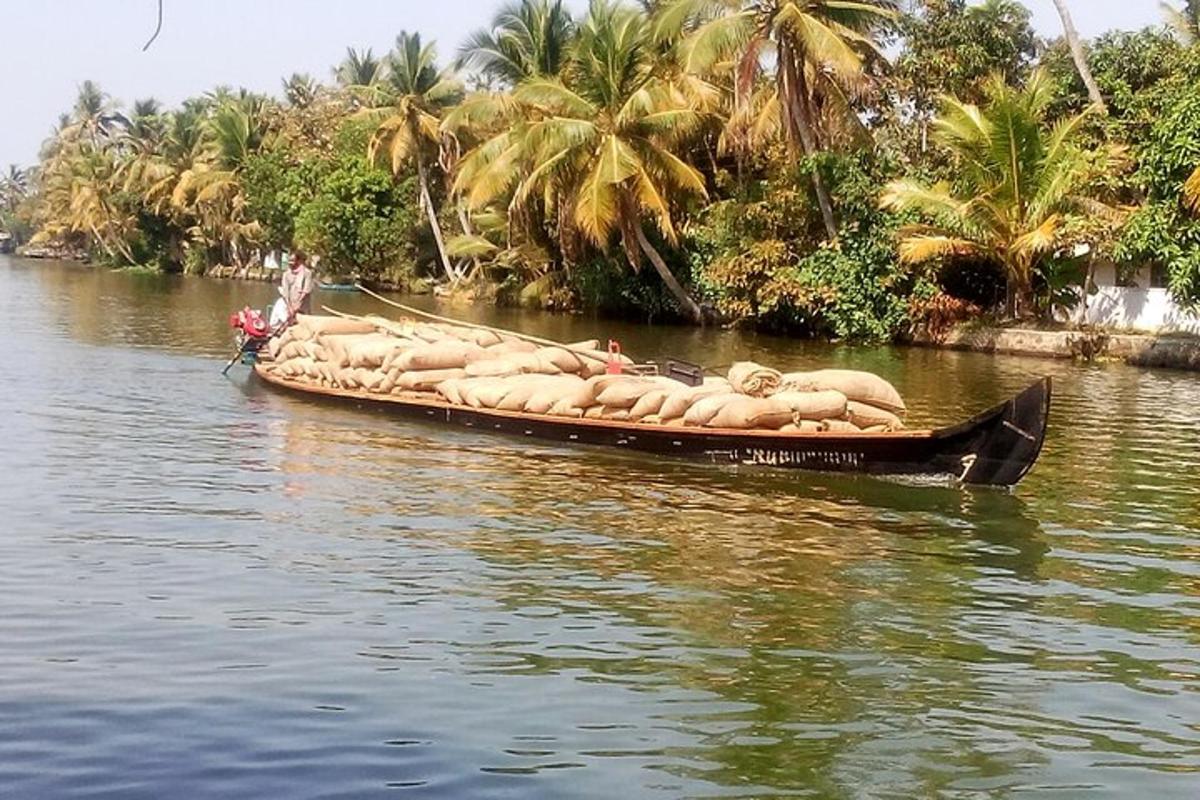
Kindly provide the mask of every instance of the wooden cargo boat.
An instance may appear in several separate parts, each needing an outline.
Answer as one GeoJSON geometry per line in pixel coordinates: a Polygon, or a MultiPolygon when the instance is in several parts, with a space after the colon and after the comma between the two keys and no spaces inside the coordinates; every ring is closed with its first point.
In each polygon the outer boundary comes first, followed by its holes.
{"type": "Polygon", "coordinates": [[[267,384],[302,394],[349,401],[374,410],[465,427],[563,443],[600,445],[723,464],[749,464],[803,470],[854,472],[888,476],[921,476],[966,484],[1012,487],[1031,470],[1039,455],[1046,433],[1052,384],[1048,376],[1003,403],[960,424],[932,430],[908,430],[891,433],[781,433],[773,431],[680,427],[600,420],[566,418],[455,405],[431,397],[428,393],[380,394],[323,387],[284,378],[256,365],[255,372],[267,384]]]}

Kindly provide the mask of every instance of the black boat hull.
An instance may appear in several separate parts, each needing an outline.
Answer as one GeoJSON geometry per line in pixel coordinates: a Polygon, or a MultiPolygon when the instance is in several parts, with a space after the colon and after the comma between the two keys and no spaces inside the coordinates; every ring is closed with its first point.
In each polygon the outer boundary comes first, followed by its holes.
{"type": "Polygon", "coordinates": [[[1050,378],[1044,378],[1008,401],[961,424],[931,431],[909,431],[881,434],[785,434],[763,431],[737,431],[645,425],[598,420],[569,419],[458,406],[426,399],[336,390],[284,380],[258,367],[255,372],[268,384],[301,394],[332,399],[411,418],[447,423],[467,428],[570,444],[598,445],[722,464],[755,464],[781,468],[937,478],[966,484],[1014,487],[1032,468],[1040,453],[1046,432],[1051,394],[1050,378]]]}

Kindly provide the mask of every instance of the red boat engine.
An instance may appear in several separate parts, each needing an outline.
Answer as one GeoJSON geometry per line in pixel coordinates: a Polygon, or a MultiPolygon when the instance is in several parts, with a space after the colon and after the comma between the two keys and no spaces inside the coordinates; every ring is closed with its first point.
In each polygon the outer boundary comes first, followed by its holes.
{"type": "Polygon", "coordinates": [[[269,324],[261,312],[248,306],[239,311],[231,314],[230,321],[231,327],[239,331],[249,338],[267,338],[270,333],[269,324]]]}

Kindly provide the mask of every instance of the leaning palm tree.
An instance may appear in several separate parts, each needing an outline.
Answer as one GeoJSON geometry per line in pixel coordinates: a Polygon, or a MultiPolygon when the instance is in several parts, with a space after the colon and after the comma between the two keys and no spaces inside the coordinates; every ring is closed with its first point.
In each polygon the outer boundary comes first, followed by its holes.
{"type": "Polygon", "coordinates": [[[642,11],[602,0],[594,0],[586,19],[581,23],[571,58],[562,78],[538,78],[522,82],[514,92],[515,100],[534,110],[534,117],[513,132],[506,132],[481,144],[465,157],[455,186],[473,208],[482,208],[511,192],[516,210],[536,198],[552,198],[560,211],[560,228],[569,224],[600,249],[618,238],[635,270],[647,258],[684,312],[702,322],[702,309],[679,282],[645,232],[645,219],[652,221],[668,244],[678,241],[672,212],[679,199],[706,196],[703,176],[681,156],[681,142],[701,125],[702,116],[671,83],[656,75],[656,48],[642,11]]]}
{"type": "Polygon", "coordinates": [[[443,268],[452,283],[456,278],[445,249],[444,238],[429,188],[430,160],[436,161],[441,138],[439,128],[441,113],[461,97],[461,85],[451,73],[437,69],[435,44],[422,45],[420,35],[401,32],[397,38],[395,48],[388,58],[389,71],[388,86],[390,108],[381,111],[387,115],[372,136],[368,146],[368,156],[373,162],[386,152],[393,174],[399,174],[408,164],[415,164],[419,184],[421,203],[427,214],[443,268]]]}
{"type": "MultiPolygon", "coordinates": [[[[813,157],[828,144],[822,140],[819,105],[840,107],[844,116],[853,117],[850,98],[862,85],[867,58],[882,58],[873,35],[897,17],[895,0],[670,0],[662,5],[655,26],[656,35],[663,41],[677,40],[681,60],[685,70],[702,73],[731,68],[737,105],[752,101],[757,78],[772,64],[774,68],[774,89],[769,103],[760,103],[760,114],[774,115],[792,151],[813,157]]],[[[818,169],[812,170],[812,180],[822,218],[830,239],[837,236],[837,225],[830,196],[818,169]]],[[[745,113],[735,107],[734,117],[745,113]]]]}
{"type": "Polygon", "coordinates": [[[889,183],[880,204],[895,211],[916,211],[932,224],[912,226],[902,231],[899,251],[902,262],[913,264],[946,257],[973,257],[993,260],[1005,268],[1009,284],[1010,309],[1024,315],[1033,312],[1033,278],[1037,264],[1061,246],[1064,224],[1072,214],[1082,209],[1094,214],[1111,211],[1081,193],[1090,169],[1086,156],[1073,143],[1086,112],[1049,125],[1045,117],[1053,96],[1052,82],[1043,70],[1036,70],[1020,90],[1008,86],[1001,75],[992,75],[983,88],[989,103],[981,108],[946,97],[934,127],[934,138],[955,156],[959,176],[957,182],[928,185],[911,179],[889,183]]]}
{"type": "Polygon", "coordinates": [[[1159,2],[1168,24],[1172,30],[1185,46],[1190,46],[1200,40],[1200,0],[1184,0],[1183,8],[1177,8],[1168,2],[1159,2]]]}
{"type": "Polygon", "coordinates": [[[574,26],[571,16],[561,0],[520,0],[502,7],[493,18],[490,28],[474,32],[461,47],[458,62],[460,68],[473,70],[506,86],[513,87],[525,79],[557,75],[565,64],[574,26]]]}
{"type": "Polygon", "coordinates": [[[1052,0],[1061,19],[1065,38],[1075,66],[1087,89],[1091,102],[1102,111],[1107,111],[1103,96],[1091,71],[1085,51],[1065,0],[1052,0]]]}

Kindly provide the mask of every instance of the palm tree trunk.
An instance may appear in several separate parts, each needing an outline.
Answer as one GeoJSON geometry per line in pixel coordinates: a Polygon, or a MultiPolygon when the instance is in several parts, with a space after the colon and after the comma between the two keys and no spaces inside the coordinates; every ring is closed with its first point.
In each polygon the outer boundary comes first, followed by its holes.
{"type": "Polygon", "coordinates": [[[1087,89],[1091,102],[1107,114],[1107,106],[1091,71],[1078,33],[1066,4],[1066,0],[1053,0],[1055,6],[1062,21],[1064,33],[1075,65],[1087,89]]]}
{"type": "MultiPolygon", "coordinates": [[[[809,106],[807,100],[807,86],[803,74],[803,65],[797,64],[794,50],[785,40],[780,42],[778,75],[780,83],[779,100],[782,106],[788,134],[792,141],[799,140],[806,156],[812,159],[819,151],[813,126],[809,116],[809,106]]],[[[830,239],[835,239],[839,233],[831,199],[818,168],[814,165],[811,176],[825,228],[830,239]]]]}
{"type": "Polygon", "coordinates": [[[447,277],[453,284],[457,282],[456,276],[452,269],[446,252],[442,233],[429,191],[426,171],[423,159],[418,152],[415,158],[418,170],[419,183],[422,203],[425,207],[438,251],[441,262],[447,277]]]}
{"type": "Polygon", "coordinates": [[[641,224],[635,221],[632,227],[639,247],[652,263],[656,271],[680,306],[696,323],[703,325],[705,321],[704,313],[700,306],[688,293],[677,280],[660,254],[646,236],[641,224]]]}
{"type": "MultiPolygon", "coordinates": [[[[469,215],[462,203],[457,203],[457,210],[459,221],[464,233],[468,236],[475,237],[475,233],[469,215]]],[[[481,262],[480,257],[476,256],[472,258],[473,266],[471,273],[472,275],[479,270],[481,266],[481,262]]],[[[465,276],[465,272],[461,273],[465,276]]]]}

